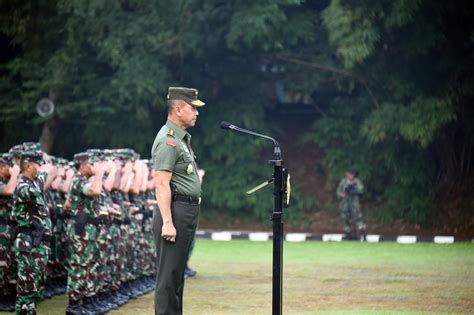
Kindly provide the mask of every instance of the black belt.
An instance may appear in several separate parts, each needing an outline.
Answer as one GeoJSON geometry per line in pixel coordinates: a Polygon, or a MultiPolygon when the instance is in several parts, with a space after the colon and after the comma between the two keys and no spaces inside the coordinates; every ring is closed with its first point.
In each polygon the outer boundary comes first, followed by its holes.
{"type": "MultiPolygon", "coordinates": [[[[27,227],[19,227],[19,233],[22,233],[31,235],[31,234],[34,230],[33,228],[27,227]]],[[[51,240],[51,236],[47,234],[43,234],[42,239],[42,241],[46,242],[50,242],[51,240]]]]}
{"type": "Polygon", "coordinates": [[[112,221],[113,224],[121,225],[122,224],[122,220],[115,218],[113,218],[112,221]]]}
{"type": "Polygon", "coordinates": [[[188,196],[176,194],[173,197],[173,201],[177,201],[184,202],[194,205],[199,205],[201,200],[200,196],[199,198],[188,196]]]}

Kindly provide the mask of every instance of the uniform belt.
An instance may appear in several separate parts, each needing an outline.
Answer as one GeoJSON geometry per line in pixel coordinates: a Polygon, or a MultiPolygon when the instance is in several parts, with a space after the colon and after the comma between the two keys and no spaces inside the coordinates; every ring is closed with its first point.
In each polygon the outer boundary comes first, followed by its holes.
{"type": "Polygon", "coordinates": [[[187,196],[183,195],[175,194],[173,197],[173,201],[187,202],[188,203],[194,205],[199,205],[201,202],[201,197],[196,198],[196,197],[187,196]]]}
{"type": "MultiPolygon", "coordinates": [[[[33,228],[27,227],[19,227],[18,233],[30,234],[29,235],[35,230],[33,228]]],[[[50,242],[51,240],[51,236],[48,234],[43,234],[42,237],[42,241],[46,242],[50,242]]]]}
{"type": "Polygon", "coordinates": [[[119,225],[121,225],[122,224],[122,220],[115,218],[113,218],[112,221],[112,223],[119,225]]]}

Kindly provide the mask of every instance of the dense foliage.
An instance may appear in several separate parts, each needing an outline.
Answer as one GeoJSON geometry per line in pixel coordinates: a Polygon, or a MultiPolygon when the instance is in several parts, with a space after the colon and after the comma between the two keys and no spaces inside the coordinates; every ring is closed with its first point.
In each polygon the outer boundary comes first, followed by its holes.
{"type": "MultiPolygon", "coordinates": [[[[202,109],[198,125],[191,133],[200,164],[207,171],[205,197],[207,207],[267,218],[272,201],[265,193],[245,198],[243,192],[254,184],[266,179],[271,168],[261,166],[271,154],[271,147],[264,142],[218,130],[219,121],[224,120],[263,132],[276,130],[269,115],[277,107],[273,87],[275,82],[283,83],[287,90],[311,96],[310,108],[320,114],[311,116],[314,126],[300,136],[300,140],[318,145],[325,153],[324,165],[332,188],[347,165],[355,165],[368,185],[368,196],[384,219],[403,218],[428,224],[440,215],[462,218],[472,206],[468,190],[474,138],[473,122],[474,11],[469,1],[388,0],[374,1],[333,0],[329,1],[276,0],[235,1],[207,0],[38,1],[26,2],[6,0],[0,6],[0,40],[5,48],[0,59],[0,128],[2,135],[0,150],[5,150],[16,143],[42,137],[43,143],[53,154],[67,156],[89,147],[133,147],[147,158],[154,136],[166,117],[165,91],[169,85],[196,86],[209,105],[202,109]],[[44,96],[52,97],[56,106],[54,117],[40,119],[35,111],[35,103],[44,96]],[[457,202],[446,211],[439,205],[440,197],[457,202]],[[280,71],[263,71],[275,66],[280,71]]],[[[297,201],[291,212],[298,215],[312,206],[311,200],[297,192],[297,201]]]]}

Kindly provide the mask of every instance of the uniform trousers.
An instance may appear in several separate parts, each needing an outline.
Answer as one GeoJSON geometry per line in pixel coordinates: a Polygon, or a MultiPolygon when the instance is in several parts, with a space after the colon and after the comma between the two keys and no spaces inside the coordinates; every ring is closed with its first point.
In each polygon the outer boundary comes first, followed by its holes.
{"type": "Polygon", "coordinates": [[[159,211],[155,209],[153,217],[153,230],[156,248],[156,257],[157,271],[155,293],[155,315],[171,315],[182,314],[183,308],[184,272],[192,242],[193,242],[198,221],[199,211],[199,205],[189,203],[180,201],[173,201],[171,207],[173,223],[176,230],[176,242],[173,243],[165,240],[161,236],[163,221],[159,211]]]}

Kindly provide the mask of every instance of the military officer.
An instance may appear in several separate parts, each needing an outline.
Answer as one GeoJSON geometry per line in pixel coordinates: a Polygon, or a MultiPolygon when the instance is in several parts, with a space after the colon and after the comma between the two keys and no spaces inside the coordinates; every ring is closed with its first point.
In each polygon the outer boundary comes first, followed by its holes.
{"type": "Polygon", "coordinates": [[[68,290],[69,304],[66,310],[66,314],[91,314],[98,313],[96,306],[91,303],[94,295],[94,268],[98,253],[97,240],[98,214],[94,211],[93,204],[94,199],[99,197],[102,191],[104,173],[105,169],[99,162],[98,158],[92,153],[84,152],[74,155],[74,162],[78,171],[73,181],[73,183],[68,195],[70,201],[71,207],[69,211],[72,218],[68,223],[66,227],[66,233],[69,239],[69,261],[67,265],[68,271],[68,290]],[[94,175],[94,179],[91,184],[88,179],[94,175]]]}
{"type": "Polygon", "coordinates": [[[12,156],[8,153],[0,154],[0,311],[14,311],[15,307],[15,296],[14,291],[9,282],[10,274],[13,260],[12,253],[13,237],[12,207],[13,201],[12,197],[17,182],[18,176],[20,170],[18,165],[13,165],[12,156]]]}
{"type": "Polygon", "coordinates": [[[366,236],[366,226],[362,219],[362,214],[360,210],[359,196],[363,193],[364,188],[360,179],[356,177],[357,172],[351,167],[346,170],[345,177],[340,182],[337,189],[337,196],[341,199],[340,204],[341,214],[344,225],[344,230],[346,239],[352,239],[352,224],[355,224],[359,233],[365,240],[366,236]]]}
{"type": "Polygon", "coordinates": [[[156,187],[156,197],[159,210],[154,212],[153,223],[153,229],[157,250],[157,276],[155,292],[155,314],[182,314],[183,306],[184,272],[191,245],[193,241],[198,219],[201,190],[195,156],[190,144],[191,135],[185,130],[195,125],[198,115],[198,108],[205,104],[198,99],[198,92],[195,88],[171,87],[168,90],[168,118],[166,124],[161,128],[156,137],[151,150],[156,187]]]}
{"type": "Polygon", "coordinates": [[[44,186],[48,176],[48,165],[40,169],[40,166],[43,162],[43,153],[40,151],[26,151],[21,154],[20,166],[21,168],[21,174],[14,192],[14,206],[12,217],[19,227],[18,235],[14,243],[14,250],[18,265],[18,275],[16,309],[16,314],[36,314],[36,303],[41,299],[41,288],[44,281],[49,252],[49,244],[51,237],[51,232],[52,226],[47,205],[44,196],[44,186]]]}

